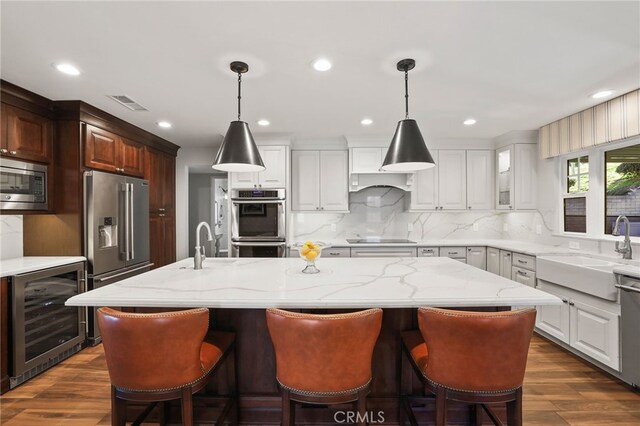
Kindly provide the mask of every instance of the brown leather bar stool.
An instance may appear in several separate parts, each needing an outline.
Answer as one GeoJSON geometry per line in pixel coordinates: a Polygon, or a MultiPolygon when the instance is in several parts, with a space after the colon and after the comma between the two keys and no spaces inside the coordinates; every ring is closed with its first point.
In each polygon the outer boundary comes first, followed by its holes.
{"type": "Polygon", "coordinates": [[[295,425],[295,402],[329,405],[354,402],[361,421],[366,411],[366,396],[370,392],[372,353],[381,328],[382,309],[371,309],[354,313],[321,315],[289,312],[277,309],[268,309],[266,313],[269,332],[275,349],[276,359],[276,376],[282,392],[282,426],[295,425]]]}
{"type": "MultiPolygon", "coordinates": [[[[482,424],[482,408],[486,411],[490,419],[497,425],[503,425],[489,404],[506,403],[508,425],[522,425],[522,387],[529,347],[536,316],[535,309],[499,312],[472,312],[427,308],[419,308],[418,313],[419,330],[401,332],[402,346],[404,354],[403,363],[408,359],[424,386],[426,394],[434,394],[436,401],[436,425],[446,425],[447,401],[452,400],[470,403],[476,424],[482,424]]],[[[412,425],[418,425],[411,405],[412,396],[403,395],[403,406],[412,425]]],[[[406,377],[401,373],[401,394],[407,390],[406,377]]]]}
{"type": "Polygon", "coordinates": [[[108,308],[99,308],[97,314],[111,383],[112,425],[126,425],[126,401],[146,402],[150,404],[133,424],[140,424],[158,402],[164,402],[162,417],[166,415],[169,400],[181,399],[182,425],[193,425],[192,395],[205,387],[213,375],[226,359],[229,396],[223,397],[207,398],[224,404],[216,425],[220,425],[230,413],[237,424],[237,406],[235,402],[235,371],[234,332],[208,331],[209,313],[207,308],[149,314],[127,313],[108,308]]]}

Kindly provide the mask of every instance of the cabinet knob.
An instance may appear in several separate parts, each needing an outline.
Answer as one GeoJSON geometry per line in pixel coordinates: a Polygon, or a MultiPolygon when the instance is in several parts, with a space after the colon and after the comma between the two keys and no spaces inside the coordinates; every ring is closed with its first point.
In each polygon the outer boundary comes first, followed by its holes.
{"type": "Polygon", "coordinates": [[[6,195],[5,198],[7,200],[11,200],[12,196],[11,198],[11,195],[6,195]]]}
{"type": "Polygon", "coordinates": [[[10,151],[10,154],[14,156],[17,155],[17,151],[10,151]]]}
{"type": "Polygon", "coordinates": [[[257,188],[257,186],[258,185],[254,184],[254,188],[257,188]]]}
{"type": "Polygon", "coordinates": [[[513,209],[513,208],[510,204],[509,209],[513,209]]]}
{"type": "Polygon", "coordinates": [[[468,206],[468,209],[472,209],[472,207],[470,206],[468,206]]]}
{"type": "Polygon", "coordinates": [[[574,306],[575,305],[573,301],[572,303],[570,300],[569,304],[570,306],[574,306]]]}
{"type": "Polygon", "coordinates": [[[262,185],[261,184],[257,185],[261,188],[262,188],[262,185]]]}
{"type": "Polygon", "coordinates": [[[1,150],[0,148],[0,153],[4,154],[8,153],[8,150],[4,148],[2,148],[1,150]]]}

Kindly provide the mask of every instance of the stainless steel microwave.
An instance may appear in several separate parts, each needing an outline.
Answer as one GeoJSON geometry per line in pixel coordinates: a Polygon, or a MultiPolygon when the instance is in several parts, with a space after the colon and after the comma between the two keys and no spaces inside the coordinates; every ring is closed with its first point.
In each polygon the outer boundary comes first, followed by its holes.
{"type": "Polygon", "coordinates": [[[38,164],[6,159],[3,158],[0,162],[0,209],[5,210],[47,210],[48,206],[47,185],[47,166],[38,164]]]}

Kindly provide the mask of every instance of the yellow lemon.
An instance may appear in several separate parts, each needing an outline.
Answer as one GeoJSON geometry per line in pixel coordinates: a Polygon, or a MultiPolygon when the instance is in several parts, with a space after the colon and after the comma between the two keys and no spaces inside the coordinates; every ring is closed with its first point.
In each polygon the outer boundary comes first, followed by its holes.
{"type": "Polygon", "coordinates": [[[311,241],[305,241],[304,245],[308,247],[311,247],[315,244],[311,241]]]}
{"type": "Polygon", "coordinates": [[[318,251],[312,249],[307,252],[305,256],[307,260],[309,260],[310,261],[315,259],[318,255],[319,254],[318,251]]]}
{"type": "Polygon", "coordinates": [[[320,248],[319,245],[315,244],[313,244],[311,248],[315,250],[318,250],[320,248]]]}
{"type": "Polygon", "coordinates": [[[303,246],[300,250],[300,254],[303,256],[304,256],[308,255],[306,254],[312,249],[307,246],[303,246]]]}

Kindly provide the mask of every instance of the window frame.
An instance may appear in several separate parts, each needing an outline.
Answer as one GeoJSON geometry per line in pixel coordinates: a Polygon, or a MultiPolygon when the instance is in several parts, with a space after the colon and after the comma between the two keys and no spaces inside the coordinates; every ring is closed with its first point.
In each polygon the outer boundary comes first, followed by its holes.
{"type": "Polygon", "coordinates": [[[590,150],[582,150],[567,154],[559,157],[561,164],[560,171],[562,190],[560,191],[559,210],[559,222],[562,234],[572,236],[585,236],[589,235],[590,228],[589,221],[589,193],[592,187],[592,155],[590,150]],[[586,218],[586,232],[565,231],[565,216],[564,212],[565,204],[565,200],[570,198],[585,198],[586,206],[585,212],[586,218]],[[589,190],[572,193],[568,192],[568,186],[569,170],[568,162],[572,159],[579,159],[587,156],[589,163],[589,171],[587,174],[589,178],[589,190]]]}

